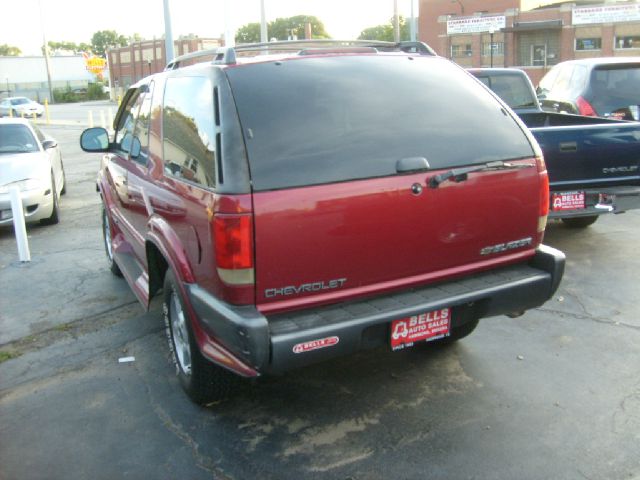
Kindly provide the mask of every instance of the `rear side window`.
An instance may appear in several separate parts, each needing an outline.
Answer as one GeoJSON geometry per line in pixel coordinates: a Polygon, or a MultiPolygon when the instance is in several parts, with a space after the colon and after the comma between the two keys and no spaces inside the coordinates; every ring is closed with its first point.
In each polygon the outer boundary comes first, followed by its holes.
{"type": "Polygon", "coordinates": [[[226,70],[235,99],[246,142],[254,190],[266,190],[384,176],[395,175],[398,160],[410,157],[425,157],[433,169],[532,156],[532,148],[517,123],[503,111],[498,102],[467,73],[442,58],[372,55],[300,59],[249,65],[226,70]]]}
{"type": "Polygon", "coordinates": [[[165,174],[206,187],[215,187],[216,138],[215,133],[213,97],[213,87],[209,78],[203,77],[173,77],[166,80],[163,111],[163,142],[165,174]]]}

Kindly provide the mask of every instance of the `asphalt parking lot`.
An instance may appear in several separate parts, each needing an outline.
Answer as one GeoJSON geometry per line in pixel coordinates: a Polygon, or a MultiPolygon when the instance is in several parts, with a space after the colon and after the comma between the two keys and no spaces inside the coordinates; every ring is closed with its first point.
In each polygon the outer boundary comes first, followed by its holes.
{"type": "Polygon", "coordinates": [[[204,408],[196,407],[181,391],[170,358],[157,300],[145,313],[124,281],[111,275],[104,259],[100,225],[100,206],[94,183],[99,157],[82,153],[78,145],[79,126],[49,126],[45,129],[61,142],[69,188],[61,203],[61,223],[53,226],[29,228],[32,263],[19,264],[12,229],[0,230],[0,447],[0,479],[111,479],[115,478],[264,479],[611,479],[640,480],[640,296],[638,242],[640,211],[602,218],[586,230],[571,230],[556,222],[549,225],[545,242],[567,253],[567,268],[560,289],[549,303],[516,319],[501,317],[485,319],[471,336],[450,347],[395,352],[380,349],[244,385],[232,399],[204,408]],[[136,357],[134,362],[119,363],[120,357],[136,357]]]}

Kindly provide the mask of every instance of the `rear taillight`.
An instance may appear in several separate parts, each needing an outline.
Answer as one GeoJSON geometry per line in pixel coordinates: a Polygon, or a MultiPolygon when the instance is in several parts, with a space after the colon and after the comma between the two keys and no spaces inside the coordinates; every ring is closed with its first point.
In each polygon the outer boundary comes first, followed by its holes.
{"type": "Polygon", "coordinates": [[[585,116],[597,116],[597,113],[590,103],[586,101],[582,96],[577,98],[576,102],[578,109],[579,114],[585,116]]]}
{"type": "Polygon", "coordinates": [[[547,222],[547,218],[549,211],[549,180],[544,159],[541,154],[536,157],[536,163],[539,174],[540,185],[539,200],[539,215],[537,232],[540,234],[540,241],[542,241],[542,235],[545,230],[547,222]]]}
{"type": "Polygon", "coordinates": [[[213,221],[213,236],[215,244],[216,260],[216,265],[219,276],[223,282],[232,286],[254,284],[254,263],[252,214],[215,214],[213,221]]]}

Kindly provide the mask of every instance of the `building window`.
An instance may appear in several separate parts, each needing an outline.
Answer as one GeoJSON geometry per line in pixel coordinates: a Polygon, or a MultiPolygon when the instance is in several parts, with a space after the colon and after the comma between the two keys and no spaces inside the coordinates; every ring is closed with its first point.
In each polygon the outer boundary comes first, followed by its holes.
{"type": "Polygon", "coordinates": [[[156,58],[158,59],[162,59],[162,48],[160,47],[156,47],[156,58]]]}
{"type": "Polygon", "coordinates": [[[455,58],[468,57],[472,56],[472,44],[460,44],[456,45],[451,45],[451,56],[455,58]]]}
{"type": "Polygon", "coordinates": [[[142,51],[142,59],[145,61],[150,61],[154,60],[153,49],[151,48],[147,48],[142,51]]]}
{"type": "Polygon", "coordinates": [[[640,49],[640,36],[622,36],[620,37],[616,37],[615,45],[617,49],[640,49]]]}
{"type": "Polygon", "coordinates": [[[131,63],[131,55],[130,51],[123,51],[121,52],[120,53],[120,63],[123,64],[131,63]]]}
{"type": "Polygon", "coordinates": [[[488,57],[492,55],[492,45],[493,47],[493,56],[504,56],[504,42],[493,42],[493,45],[489,42],[482,43],[482,56],[488,57]]]}
{"type": "Polygon", "coordinates": [[[580,38],[576,39],[575,48],[576,51],[599,50],[601,49],[601,38],[580,38]]]}

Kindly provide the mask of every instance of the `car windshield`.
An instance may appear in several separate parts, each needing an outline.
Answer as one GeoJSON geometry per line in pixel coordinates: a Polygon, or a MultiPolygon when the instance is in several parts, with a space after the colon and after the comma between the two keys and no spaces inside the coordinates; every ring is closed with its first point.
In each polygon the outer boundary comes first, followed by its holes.
{"type": "Polygon", "coordinates": [[[14,105],[19,105],[26,104],[30,103],[30,100],[28,98],[22,97],[20,98],[16,98],[11,100],[11,103],[14,105]]]}
{"type": "Polygon", "coordinates": [[[626,109],[637,109],[640,102],[640,64],[632,65],[610,66],[599,67],[593,70],[591,77],[591,89],[590,96],[592,105],[599,115],[604,116],[614,115],[618,111],[626,109]]]}
{"type": "Polygon", "coordinates": [[[38,151],[37,143],[32,133],[28,127],[24,125],[14,124],[8,124],[6,125],[0,125],[0,154],[17,153],[25,153],[38,151]]]}

